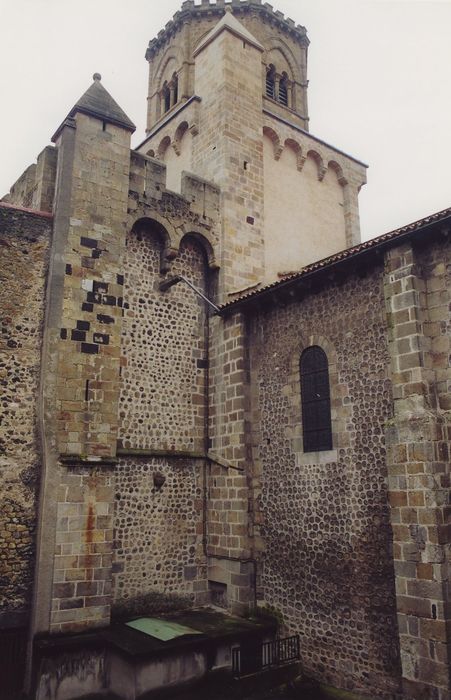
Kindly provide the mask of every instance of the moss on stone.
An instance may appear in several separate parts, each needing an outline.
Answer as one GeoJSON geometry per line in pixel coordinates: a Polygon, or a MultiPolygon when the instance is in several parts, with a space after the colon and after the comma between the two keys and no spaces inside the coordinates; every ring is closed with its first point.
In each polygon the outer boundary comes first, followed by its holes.
{"type": "Polygon", "coordinates": [[[322,697],[326,700],[327,698],[339,700],[364,700],[363,696],[354,693],[350,691],[343,690],[335,688],[334,687],[320,684],[319,689],[322,697]]]}
{"type": "Polygon", "coordinates": [[[111,610],[111,614],[113,622],[126,621],[138,616],[153,615],[156,613],[166,613],[184,610],[192,606],[192,600],[190,596],[185,596],[173,594],[166,594],[156,591],[152,591],[141,595],[126,599],[121,599],[113,604],[111,610]]]}

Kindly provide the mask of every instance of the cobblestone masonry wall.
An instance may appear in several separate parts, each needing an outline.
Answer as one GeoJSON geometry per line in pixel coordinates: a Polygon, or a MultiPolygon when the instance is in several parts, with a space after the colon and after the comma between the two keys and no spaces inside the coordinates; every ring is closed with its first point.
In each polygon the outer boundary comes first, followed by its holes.
{"type": "MultiPolygon", "coordinates": [[[[162,244],[149,229],[141,229],[139,233],[131,232],[127,238],[127,249],[124,270],[124,292],[125,306],[122,339],[122,360],[120,406],[120,441],[123,448],[205,451],[205,379],[207,364],[205,303],[185,284],[180,283],[166,292],[159,291],[162,244]]],[[[206,291],[206,257],[200,245],[191,238],[184,238],[178,255],[171,267],[170,275],[184,274],[199,290],[206,291]]]]}
{"type": "Polygon", "coordinates": [[[301,634],[302,661],[306,671],[331,684],[356,690],[377,689],[379,694],[394,692],[399,674],[399,659],[389,517],[384,438],[385,423],[391,417],[391,391],[388,376],[388,355],[380,268],[363,279],[350,279],[342,284],[332,284],[284,307],[260,314],[254,319],[250,346],[253,387],[255,491],[260,509],[255,522],[262,521],[261,532],[264,542],[262,583],[264,600],[282,613],[288,632],[301,634]],[[304,347],[316,344],[323,347],[329,359],[334,447],[330,452],[303,454],[298,360],[304,347]]]}
{"type": "Polygon", "coordinates": [[[206,603],[206,563],[202,545],[203,491],[203,461],[190,459],[136,458],[123,458],[115,469],[115,541],[114,572],[114,597],[116,601],[132,598],[144,594],[157,593],[156,603],[164,603],[164,597],[174,594],[185,596],[199,604],[206,603]],[[155,482],[156,474],[165,482],[161,485],[155,482]]]}
{"type": "Polygon", "coordinates": [[[43,217],[0,205],[0,306],[2,311],[0,342],[0,385],[2,417],[0,423],[0,467],[1,481],[0,520],[0,627],[7,622],[3,612],[26,610],[30,599],[33,573],[36,494],[39,486],[40,462],[37,432],[37,400],[39,381],[41,341],[44,311],[45,279],[48,261],[47,257],[51,233],[51,217],[43,217]]]}

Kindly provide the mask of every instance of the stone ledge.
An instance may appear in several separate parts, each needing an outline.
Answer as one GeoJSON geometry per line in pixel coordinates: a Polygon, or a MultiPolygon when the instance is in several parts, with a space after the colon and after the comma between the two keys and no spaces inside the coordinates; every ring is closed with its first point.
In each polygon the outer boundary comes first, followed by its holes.
{"type": "Polygon", "coordinates": [[[125,448],[117,448],[117,455],[123,457],[169,457],[183,459],[206,459],[205,453],[186,450],[149,449],[125,448]]]}
{"type": "Polygon", "coordinates": [[[59,461],[66,466],[91,466],[95,467],[100,466],[114,466],[118,461],[116,457],[92,457],[80,455],[64,454],[59,454],[59,461]]]}

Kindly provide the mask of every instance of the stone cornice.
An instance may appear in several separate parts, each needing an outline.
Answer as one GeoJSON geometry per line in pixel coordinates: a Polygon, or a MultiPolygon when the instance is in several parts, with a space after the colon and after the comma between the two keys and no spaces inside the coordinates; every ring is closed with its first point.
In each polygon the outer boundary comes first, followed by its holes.
{"type": "Polygon", "coordinates": [[[178,31],[183,24],[197,18],[204,16],[221,18],[224,14],[226,7],[231,7],[233,13],[238,19],[240,15],[251,11],[260,14],[263,20],[270,22],[290,35],[307,48],[309,42],[305,27],[298,25],[290,18],[286,18],[282,12],[277,11],[268,3],[263,3],[259,0],[233,0],[229,2],[222,0],[215,2],[209,2],[209,0],[202,0],[202,5],[195,5],[193,0],[185,0],[181,8],[149,44],[145,56],[147,60],[151,60],[154,54],[164,45],[166,41],[178,31]]]}

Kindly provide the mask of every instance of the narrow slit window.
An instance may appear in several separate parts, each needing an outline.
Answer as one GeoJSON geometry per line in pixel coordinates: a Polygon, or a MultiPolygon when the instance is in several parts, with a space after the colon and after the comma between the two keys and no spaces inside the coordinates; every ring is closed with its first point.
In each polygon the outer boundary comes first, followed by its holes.
{"type": "Polygon", "coordinates": [[[311,346],[302,353],[300,361],[300,371],[302,411],[303,440],[304,452],[326,451],[332,449],[332,436],[329,373],[327,356],[319,346],[311,346]]]}

